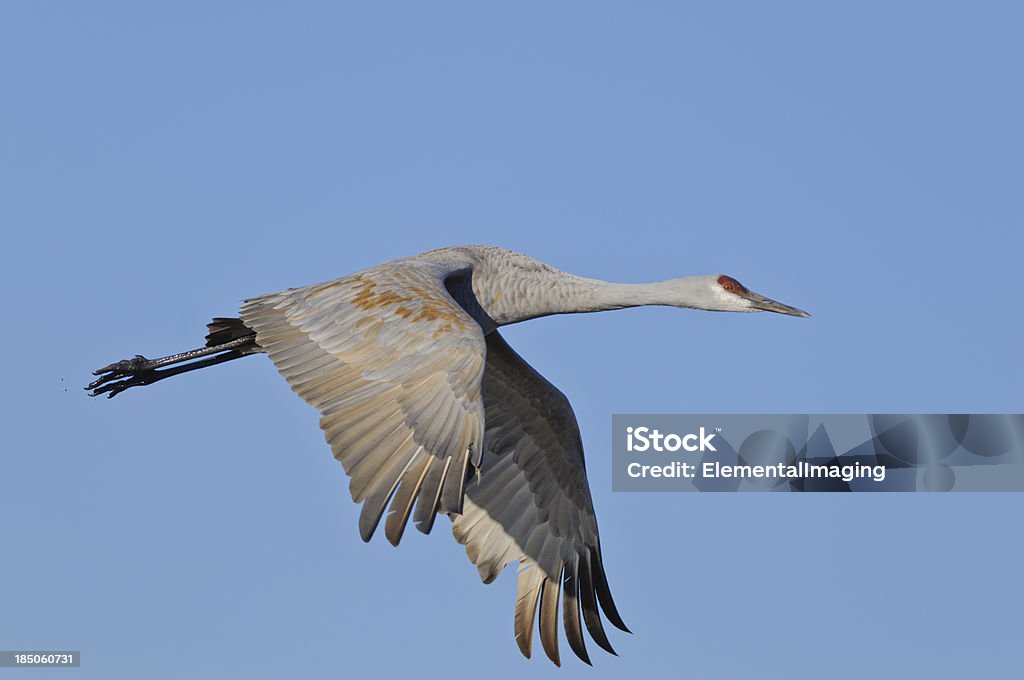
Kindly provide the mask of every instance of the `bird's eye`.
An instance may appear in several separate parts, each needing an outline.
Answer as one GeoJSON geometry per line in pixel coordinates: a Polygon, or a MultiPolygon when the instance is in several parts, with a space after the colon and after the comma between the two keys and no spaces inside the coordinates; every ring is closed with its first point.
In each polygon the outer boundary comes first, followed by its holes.
{"type": "Polygon", "coordinates": [[[722,288],[724,290],[728,292],[741,292],[745,291],[744,286],[731,277],[723,275],[718,278],[718,283],[722,288]]]}

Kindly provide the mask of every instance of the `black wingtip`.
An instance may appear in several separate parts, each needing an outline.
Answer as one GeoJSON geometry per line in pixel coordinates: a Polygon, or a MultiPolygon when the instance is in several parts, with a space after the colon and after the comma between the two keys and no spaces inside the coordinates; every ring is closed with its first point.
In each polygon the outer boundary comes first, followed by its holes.
{"type": "Polygon", "coordinates": [[[625,624],[618,612],[610,591],[598,548],[591,548],[591,563],[593,567],[593,578],[595,588],[600,605],[610,623],[623,632],[632,633],[625,624]]]}
{"type": "Polygon", "coordinates": [[[607,610],[604,610],[606,616],[611,623],[618,629],[624,632],[630,634],[634,633],[629,629],[618,615],[616,611],[615,617],[613,617],[609,614],[607,610]]]}

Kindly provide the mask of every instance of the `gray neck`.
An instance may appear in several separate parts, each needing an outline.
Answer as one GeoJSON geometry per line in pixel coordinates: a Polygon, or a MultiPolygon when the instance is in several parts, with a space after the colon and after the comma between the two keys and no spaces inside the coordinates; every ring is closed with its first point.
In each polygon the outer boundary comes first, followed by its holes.
{"type": "Polygon", "coordinates": [[[679,307],[696,306],[698,294],[697,280],[685,278],[653,283],[632,284],[614,283],[580,277],[554,270],[542,276],[505,280],[501,276],[495,279],[475,278],[473,284],[474,293],[488,315],[499,326],[555,314],[585,313],[641,306],[660,305],[679,307]]]}

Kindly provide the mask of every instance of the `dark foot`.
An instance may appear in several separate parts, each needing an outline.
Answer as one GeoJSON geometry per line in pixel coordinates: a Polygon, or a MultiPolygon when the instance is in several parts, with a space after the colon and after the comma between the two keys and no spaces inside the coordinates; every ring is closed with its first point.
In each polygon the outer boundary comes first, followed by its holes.
{"type": "Polygon", "coordinates": [[[90,397],[105,394],[110,398],[131,387],[148,385],[175,375],[233,360],[247,355],[235,347],[253,344],[252,338],[246,337],[217,346],[151,360],[140,355],[114,363],[92,373],[99,376],[84,389],[91,390],[90,397]],[[171,364],[181,364],[168,368],[162,368],[171,364]]]}
{"type": "Polygon", "coordinates": [[[150,360],[141,355],[137,355],[133,358],[116,362],[97,370],[92,373],[100,377],[88,385],[85,389],[91,391],[89,396],[98,396],[105,393],[110,398],[130,387],[149,384],[157,378],[156,373],[150,366],[150,360]]]}

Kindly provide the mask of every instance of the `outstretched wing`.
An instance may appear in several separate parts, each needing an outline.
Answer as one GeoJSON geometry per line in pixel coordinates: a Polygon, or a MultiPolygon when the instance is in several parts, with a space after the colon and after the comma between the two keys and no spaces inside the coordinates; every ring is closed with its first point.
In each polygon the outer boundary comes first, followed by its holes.
{"type": "Polygon", "coordinates": [[[444,280],[457,272],[406,263],[400,266],[382,265],[334,281],[276,293],[245,301],[240,317],[295,392],[321,412],[320,424],[334,453],[351,478],[350,489],[353,500],[363,503],[359,524],[362,539],[370,540],[390,500],[392,510],[386,521],[385,534],[397,546],[415,503],[415,525],[428,534],[438,512],[461,513],[468,464],[478,465],[483,435],[484,410],[480,392],[486,346],[481,328],[448,293],[444,280]]]}
{"type": "Polygon", "coordinates": [[[534,618],[540,605],[539,629],[542,644],[551,661],[559,665],[557,633],[558,600],[561,592],[563,618],[569,645],[583,661],[590,663],[584,644],[580,614],[596,644],[614,654],[603,629],[597,603],[613,625],[628,632],[613,603],[603,568],[596,519],[587,480],[578,425],[567,398],[512,350],[496,331],[486,336],[487,358],[483,382],[486,426],[480,476],[467,484],[464,513],[453,518],[453,535],[466,549],[485,583],[492,582],[506,565],[519,560],[520,566],[514,630],[521,651],[528,658],[531,654],[534,618]]]}

